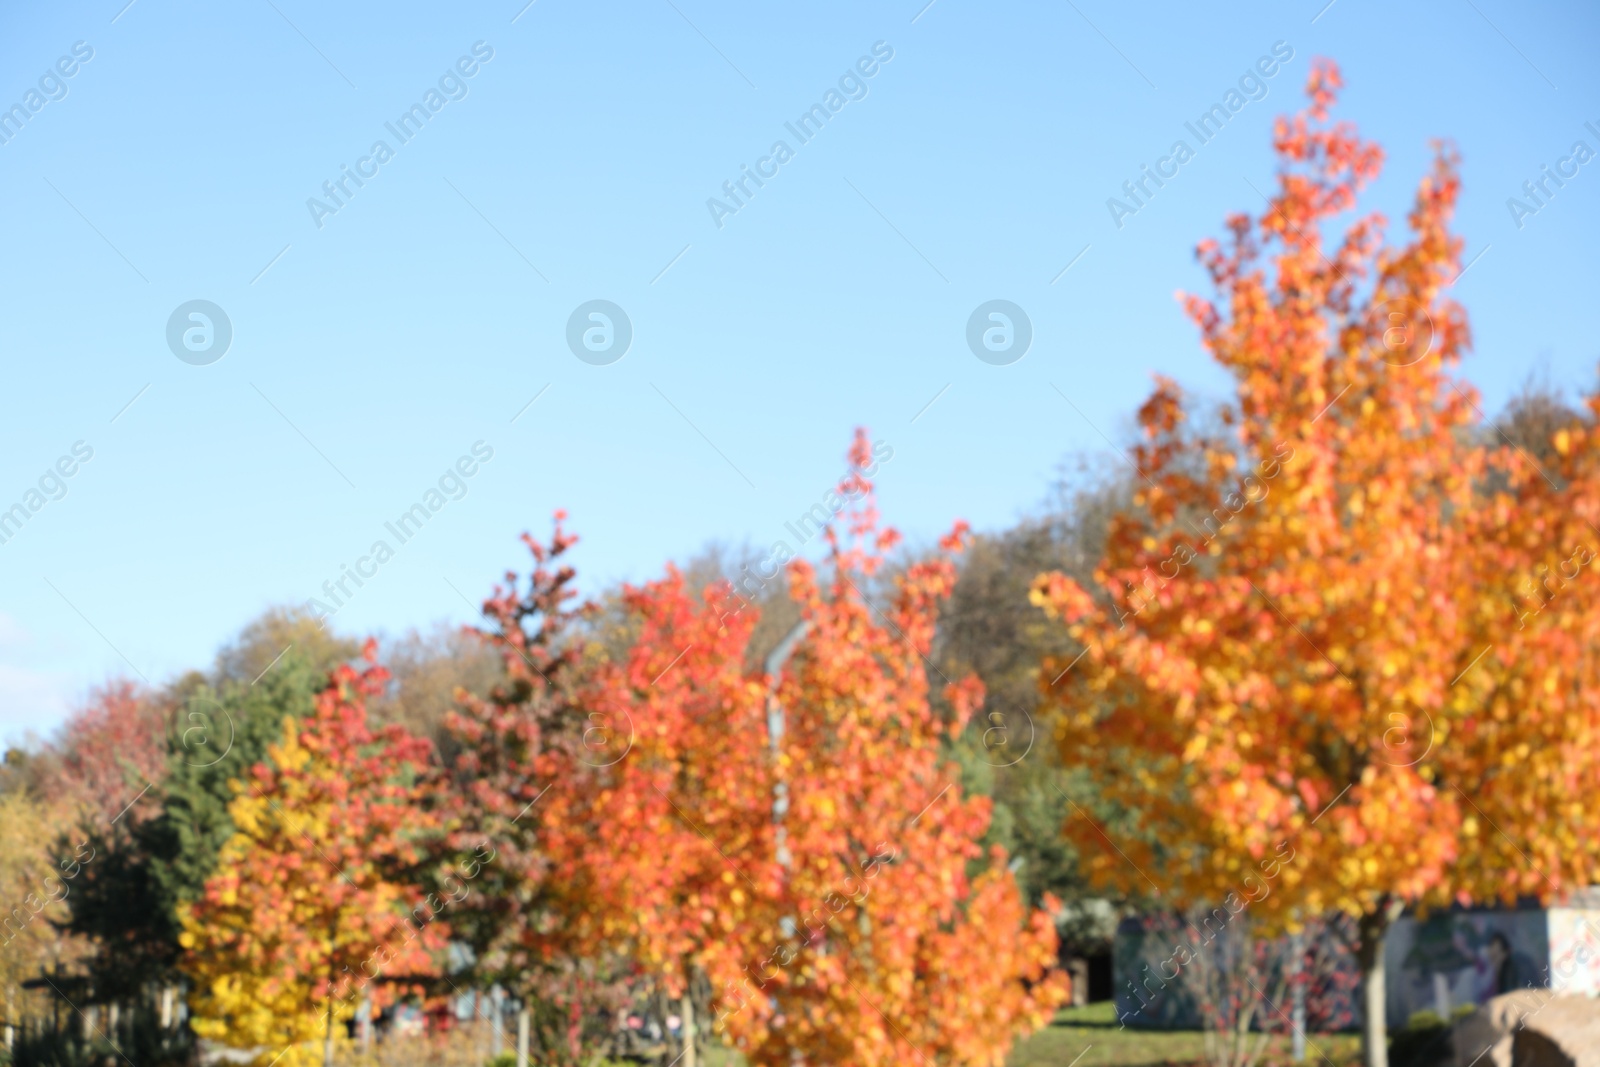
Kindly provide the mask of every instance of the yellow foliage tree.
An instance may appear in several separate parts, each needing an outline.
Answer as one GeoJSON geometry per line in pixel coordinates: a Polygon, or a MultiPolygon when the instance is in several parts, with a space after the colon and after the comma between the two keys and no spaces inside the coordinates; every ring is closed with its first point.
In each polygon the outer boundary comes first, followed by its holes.
{"type": "Polygon", "coordinates": [[[405,984],[394,979],[433,973],[430,951],[443,945],[443,924],[431,922],[434,910],[386,875],[395,865],[417,862],[416,840],[425,827],[410,801],[416,774],[426,759],[427,745],[393,726],[376,735],[368,728],[362,697],[377,693],[387,675],[380,667],[359,674],[341,666],[306,721],[285,720],[283,738],[241,784],[229,810],[236,828],[200,901],[180,909],[185,969],[195,984],[189,1000],[196,1036],[257,1054],[255,1063],[294,1067],[314,1061],[319,1038],[323,1064],[331,1062],[337,1039],[364,999],[381,1006],[405,984]]]}
{"type": "Polygon", "coordinates": [[[0,916],[0,1008],[3,1012],[4,1041],[9,1048],[17,1021],[27,1014],[22,982],[75,959],[82,946],[58,931],[56,924],[67,919],[62,903],[73,889],[72,881],[95,854],[86,843],[75,850],[57,843],[63,817],[23,791],[0,793],[0,899],[6,909],[0,916]]]}

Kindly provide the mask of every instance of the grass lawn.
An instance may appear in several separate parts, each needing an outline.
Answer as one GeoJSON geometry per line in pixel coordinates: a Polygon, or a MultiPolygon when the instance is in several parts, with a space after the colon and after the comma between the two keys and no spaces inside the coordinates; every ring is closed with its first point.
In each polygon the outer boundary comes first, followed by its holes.
{"type": "MultiPolygon", "coordinates": [[[[1165,1067],[1203,1063],[1203,1034],[1198,1031],[1175,1031],[1119,1029],[1111,1000],[1087,1006],[1062,1010],[1049,1028],[1016,1045],[1008,1061],[1008,1067],[1165,1067]]],[[[1358,1034],[1308,1034],[1307,1067],[1352,1067],[1360,1063],[1358,1034]]],[[[1289,1063],[1290,1042],[1286,1036],[1277,1037],[1260,1062],[1263,1067],[1289,1063]]],[[[743,1058],[726,1049],[712,1049],[705,1058],[707,1067],[743,1067],[743,1058]]]]}
{"type": "MultiPolygon", "coordinates": [[[[1198,1031],[1163,1031],[1118,1028],[1112,1001],[1060,1011],[1052,1025],[1017,1045],[1009,1059],[1009,1067],[1065,1067],[1076,1062],[1077,1067],[1133,1067],[1140,1065],[1190,1064],[1203,1058],[1203,1035],[1198,1031]]],[[[1360,1062],[1358,1034],[1308,1034],[1307,1063],[1325,1066],[1328,1062],[1341,1067],[1360,1062]]],[[[1288,1062],[1289,1041],[1286,1035],[1275,1039],[1262,1063],[1288,1062]]]]}

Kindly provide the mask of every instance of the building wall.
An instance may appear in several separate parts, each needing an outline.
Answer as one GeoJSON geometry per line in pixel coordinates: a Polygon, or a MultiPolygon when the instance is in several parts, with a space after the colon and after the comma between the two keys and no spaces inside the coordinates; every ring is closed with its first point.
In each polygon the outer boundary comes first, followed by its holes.
{"type": "Polygon", "coordinates": [[[1514,989],[1547,987],[1550,956],[1550,935],[1546,911],[1536,909],[1513,910],[1467,910],[1437,911],[1425,918],[1403,917],[1392,926],[1385,945],[1387,1026],[1404,1027],[1413,1014],[1428,1010],[1448,1020],[1458,1007],[1480,1005],[1492,997],[1514,989]]]}
{"type": "Polygon", "coordinates": [[[1600,995],[1600,907],[1576,907],[1554,908],[1549,910],[1550,956],[1553,961],[1551,987],[1558,992],[1591,996],[1600,995]]]}
{"type": "Polygon", "coordinates": [[[1600,995],[1600,911],[1589,898],[1580,898],[1575,907],[1440,911],[1422,920],[1404,917],[1393,926],[1386,946],[1387,1022],[1390,1027],[1404,1026],[1414,1012],[1426,1010],[1447,1017],[1464,1006],[1479,1006],[1495,995],[1523,988],[1549,988],[1560,993],[1600,995]]]}

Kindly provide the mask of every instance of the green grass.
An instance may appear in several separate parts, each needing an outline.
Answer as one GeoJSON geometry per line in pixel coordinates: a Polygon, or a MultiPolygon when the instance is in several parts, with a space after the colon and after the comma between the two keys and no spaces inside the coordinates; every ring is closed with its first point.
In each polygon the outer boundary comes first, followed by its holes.
{"type": "MultiPolygon", "coordinates": [[[[1112,1002],[1108,1001],[1061,1011],[1049,1027],[1017,1045],[1008,1061],[1009,1067],[1065,1067],[1076,1062],[1076,1067],[1156,1067],[1203,1062],[1203,1035],[1198,1031],[1171,1031],[1119,1029],[1112,1002]]],[[[1326,1066],[1328,1062],[1341,1067],[1359,1062],[1359,1040],[1356,1034],[1313,1034],[1308,1037],[1307,1064],[1326,1066]]],[[[1288,1062],[1289,1038],[1277,1036],[1261,1063],[1267,1064],[1288,1062]]]]}
{"type": "MultiPolygon", "coordinates": [[[[1048,1028],[1017,1044],[1008,1060],[1008,1067],[1163,1067],[1204,1063],[1203,1033],[1193,1030],[1175,1031],[1119,1029],[1111,1001],[1062,1010],[1048,1028]]],[[[1359,1063],[1359,1037],[1353,1034],[1309,1034],[1306,1067],[1353,1067],[1359,1063]]],[[[1287,1036],[1278,1036],[1260,1062],[1263,1067],[1289,1064],[1290,1045],[1287,1036]]],[[[743,1058],[726,1049],[714,1049],[704,1058],[708,1067],[743,1067],[743,1058]]]]}

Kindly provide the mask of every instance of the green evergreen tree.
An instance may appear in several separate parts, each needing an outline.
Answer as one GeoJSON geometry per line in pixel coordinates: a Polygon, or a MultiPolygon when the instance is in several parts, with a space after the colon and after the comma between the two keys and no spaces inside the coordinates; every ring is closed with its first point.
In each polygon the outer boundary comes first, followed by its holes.
{"type": "Polygon", "coordinates": [[[312,710],[315,694],[326,685],[326,666],[292,649],[254,683],[224,677],[218,689],[196,675],[179,683],[177,710],[169,731],[169,776],[160,788],[160,813],[142,821],[120,820],[116,826],[84,828],[97,857],[85,866],[66,902],[72,915],[65,929],[88,937],[96,948],[87,966],[96,1000],[134,998],[174,981],[179,953],[176,905],[197,899],[234,827],[226,809],[233,796],[230,781],[243,778],[249,767],[263,759],[268,745],[279,737],[284,716],[304,717],[312,710]]]}

